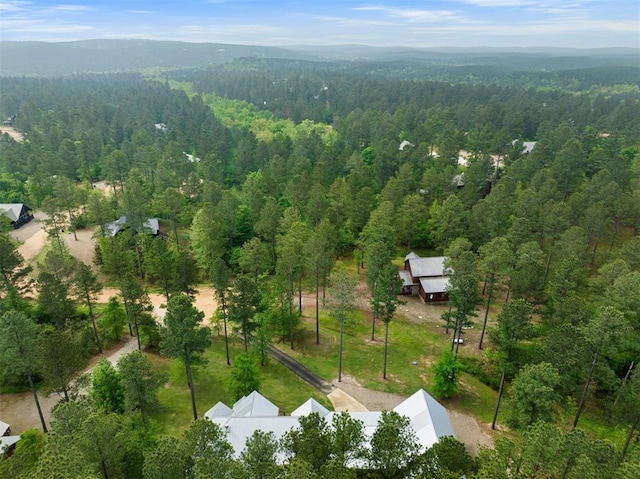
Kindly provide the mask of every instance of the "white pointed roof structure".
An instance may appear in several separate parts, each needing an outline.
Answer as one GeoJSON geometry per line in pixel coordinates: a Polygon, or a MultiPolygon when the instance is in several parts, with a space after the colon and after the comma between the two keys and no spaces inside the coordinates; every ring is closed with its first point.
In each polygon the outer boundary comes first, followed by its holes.
{"type": "Polygon", "coordinates": [[[279,416],[279,408],[272,403],[259,393],[254,391],[250,394],[242,398],[235,403],[233,407],[233,416],[266,417],[275,416],[279,416]]]}
{"type": "Polygon", "coordinates": [[[0,436],[5,436],[9,430],[10,429],[10,425],[9,424],[2,421],[0,421],[0,436]]]}
{"type": "Polygon", "coordinates": [[[4,436],[0,437],[0,454],[3,454],[5,450],[6,449],[12,446],[17,443],[20,439],[20,436],[4,436]]]}
{"type": "Polygon", "coordinates": [[[298,417],[302,416],[306,416],[314,412],[318,413],[321,417],[325,417],[331,412],[321,404],[312,398],[310,398],[304,403],[291,413],[291,416],[298,417]]]}
{"type": "Polygon", "coordinates": [[[423,447],[428,448],[440,440],[440,438],[446,436],[454,436],[453,429],[446,409],[431,396],[422,389],[421,389],[394,408],[394,411],[409,418],[411,425],[415,432],[419,442],[423,447]]]}
{"type": "MultiPolygon", "coordinates": [[[[205,413],[205,417],[220,426],[226,433],[226,438],[233,448],[237,457],[244,450],[247,440],[258,430],[272,433],[277,441],[290,430],[299,427],[299,418],[316,412],[330,425],[335,414],[313,399],[309,399],[292,412],[290,416],[280,416],[278,407],[255,391],[236,402],[231,409],[220,401],[205,413]]],[[[422,449],[426,450],[445,436],[454,436],[447,410],[425,391],[421,389],[394,408],[394,411],[408,418],[422,449]]],[[[376,429],[382,413],[378,411],[366,411],[364,412],[347,412],[351,417],[363,423],[365,440],[369,441],[376,429]]],[[[277,459],[280,463],[286,461],[286,457],[280,453],[277,459]]]]}
{"type": "Polygon", "coordinates": [[[221,402],[218,402],[204,414],[206,418],[211,420],[215,417],[227,417],[232,416],[233,410],[221,402]]]}

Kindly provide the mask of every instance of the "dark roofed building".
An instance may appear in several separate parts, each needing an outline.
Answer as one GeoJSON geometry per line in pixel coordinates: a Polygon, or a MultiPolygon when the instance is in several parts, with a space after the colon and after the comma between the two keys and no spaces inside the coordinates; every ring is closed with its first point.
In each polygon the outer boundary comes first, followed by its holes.
{"type": "MultiPolygon", "coordinates": [[[[105,232],[107,236],[113,237],[123,230],[127,227],[127,217],[123,215],[115,221],[105,225],[105,232]]],[[[158,236],[160,234],[159,225],[159,220],[156,218],[148,218],[143,224],[143,229],[148,232],[154,236],[158,236]]]]}
{"type": "Polygon", "coordinates": [[[11,222],[14,229],[16,229],[27,223],[33,219],[33,215],[31,213],[32,209],[24,204],[22,203],[11,203],[9,204],[0,204],[0,213],[3,212],[8,216],[11,222]]]}
{"type": "Polygon", "coordinates": [[[409,295],[420,295],[425,302],[439,302],[448,301],[448,292],[449,280],[445,265],[446,257],[442,256],[436,257],[420,257],[412,251],[405,257],[404,264],[404,270],[398,272],[403,282],[402,294],[409,295]]]}

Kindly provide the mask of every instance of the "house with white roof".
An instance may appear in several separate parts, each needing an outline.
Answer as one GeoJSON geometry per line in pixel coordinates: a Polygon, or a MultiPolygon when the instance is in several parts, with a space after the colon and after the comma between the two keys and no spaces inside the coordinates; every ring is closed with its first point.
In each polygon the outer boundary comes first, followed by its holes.
{"type": "MultiPolygon", "coordinates": [[[[113,222],[104,225],[105,233],[108,236],[115,237],[116,235],[127,227],[127,217],[123,215],[119,218],[113,222]]],[[[143,226],[144,231],[149,232],[154,236],[160,235],[159,222],[158,218],[149,218],[144,221],[143,226]]]]}
{"type": "MultiPolygon", "coordinates": [[[[226,432],[227,440],[233,447],[237,458],[244,448],[248,439],[258,430],[273,433],[276,440],[280,440],[286,433],[299,426],[299,418],[316,412],[331,425],[333,416],[340,413],[330,411],[313,399],[309,399],[292,412],[290,416],[280,415],[279,408],[255,391],[236,402],[231,409],[220,401],[204,414],[205,418],[217,424],[226,432]]],[[[395,407],[394,411],[408,418],[423,452],[445,436],[454,436],[447,410],[421,388],[413,395],[395,407]]],[[[382,413],[378,411],[368,411],[366,412],[349,412],[351,417],[363,423],[365,440],[369,441],[376,429],[382,413]]],[[[277,458],[281,464],[287,459],[281,454],[277,458]]]]}
{"type": "Polygon", "coordinates": [[[20,436],[16,435],[11,435],[10,424],[0,421],[0,456],[1,456],[8,451],[20,440],[20,436]]]}
{"type": "Polygon", "coordinates": [[[27,223],[33,219],[32,209],[26,205],[22,203],[10,203],[6,204],[0,204],[0,214],[4,213],[9,219],[14,229],[16,229],[27,223]]]}
{"type": "Polygon", "coordinates": [[[403,282],[402,290],[402,294],[409,295],[419,295],[426,302],[439,302],[448,301],[449,273],[445,267],[445,261],[447,258],[443,256],[435,257],[421,257],[411,251],[404,259],[404,269],[399,271],[399,275],[403,282]]]}

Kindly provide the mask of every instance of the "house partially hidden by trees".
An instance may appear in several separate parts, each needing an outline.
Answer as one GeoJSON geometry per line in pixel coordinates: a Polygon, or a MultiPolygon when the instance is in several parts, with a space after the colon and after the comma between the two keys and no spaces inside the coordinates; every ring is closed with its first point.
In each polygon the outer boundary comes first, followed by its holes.
{"type": "Polygon", "coordinates": [[[16,443],[20,440],[20,436],[11,435],[10,425],[0,420],[0,458],[3,454],[10,453],[13,448],[14,448],[16,443]]]}
{"type": "MultiPolygon", "coordinates": [[[[220,426],[226,434],[227,441],[233,446],[236,456],[239,456],[245,447],[247,440],[258,430],[267,433],[271,432],[276,440],[280,440],[286,433],[299,426],[301,417],[316,413],[330,425],[333,420],[333,416],[340,413],[330,411],[311,397],[288,416],[280,415],[279,408],[256,391],[236,401],[231,409],[220,401],[205,413],[205,417],[220,426]]],[[[422,453],[446,436],[454,436],[453,429],[446,409],[425,391],[420,389],[393,409],[397,413],[408,418],[410,426],[414,432],[422,453]]],[[[362,422],[364,427],[365,447],[369,443],[382,416],[381,411],[367,411],[365,412],[347,412],[352,418],[362,422]]],[[[281,455],[277,458],[280,463],[285,462],[285,456],[281,455]]]]}
{"type": "MultiPolygon", "coordinates": [[[[128,227],[127,220],[127,216],[122,216],[115,221],[110,223],[105,224],[105,230],[106,236],[110,236],[113,237],[128,227]]],[[[158,236],[160,233],[159,224],[159,220],[156,218],[149,218],[144,221],[143,226],[143,230],[150,233],[154,236],[158,236]]]]}
{"type": "Polygon", "coordinates": [[[33,215],[31,213],[32,209],[26,205],[22,203],[11,203],[7,204],[0,204],[0,215],[3,212],[8,216],[14,229],[16,229],[27,223],[33,219],[33,215]]]}
{"type": "Polygon", "coordinates": [[[445,263],[446,257],[442,256],[436,257],[421,257],[412,251],[404,258],[404,269],[398,272],[403,282],[402,290],[402,294],[407,295],[420,295],[425,302],[439,302],[448,301],[449,297],[448,290],[449,282],[448,273],[445,267],[445,263]]]}

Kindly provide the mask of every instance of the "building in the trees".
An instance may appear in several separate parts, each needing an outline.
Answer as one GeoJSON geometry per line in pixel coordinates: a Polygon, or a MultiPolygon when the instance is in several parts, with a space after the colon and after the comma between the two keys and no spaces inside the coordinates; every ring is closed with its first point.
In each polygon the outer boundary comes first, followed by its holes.
{"type": "MultiPolygon", "coordinates": [[[[107,224],[105,226],[106,235],[113,237],[128,227],[127,222],[127,216],[122,216],[115,221],[107,224]]],[[[160,233],[159,224],[159,220],[156,218],[149,218],[143,223],[143,227],[144,231],[148,232],[154,236],[158,236],[160,233]]]]}
{"type": "MultiPolygon", "coordinates": [[[[299,418],[316,412],[331,425],[333,416],[338,413],[330,411],[313,399],[309,399],[288,416],[280,415],[279,408],[255,391],[236,402],[231,409],[220,401],[204,414],[205,418],[217,424],[225,431],[227,440],[233,447],[237,458],[245,447],[247,439],[251,437],[255,431],[272,432],[276,440],[280,440],[286,433],[299,426],[299,418]]],[[[425,391],[420,389],[393,409],[397,413],[407,417],[423,452],[445,436],[454,436],[453,429],[446,409],[425,391]]],[[[366,411],[362,412],[348,412],[352,418],[362,421],[364,426],[365,442],[369,441],[375,431],[382,414],[380,411],[366,411]]],[[[280,454],[277,459],[281,463],[285,461],[285,456],[280,454]]]]}
{"type": "Polygon", "coordinates": [[[5,454],[10,454],[14,447],[16,443],[20,440],[20,436],[11,435],[10,425],[0,420],[0,457],[5,454]]]}
{"type": "Polygon", "coordinates": [[[0,214],[3,212],[8,216],[14,229],[16,229],[27,223],[33,219],[33,215],[31,213],[32,209],[26,205],[22,203],[11,203],[7,204],[0,204],[0,214]]]}
{"type": "Polygon", "coordinates": [[[16,115],[15,114],[5,119],[7,120],[3,121],[3,126],[13,127],[16,117],[16,115]]]}
{"type": "Polygon", "coordinates": [[[438,257],[421,257],[412,251],[404,258],[404,269],[398,272],[403,282],[402,290],[402,294],[409,295],[419,295],[426,302],[441,302],[448,301],[449,297],[448,291],[449,283],[448,273],[444,265],[446,257],[442,256],[438,257]]]}

